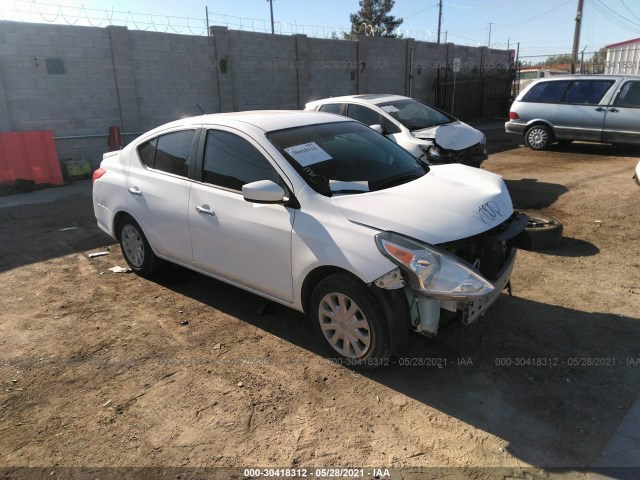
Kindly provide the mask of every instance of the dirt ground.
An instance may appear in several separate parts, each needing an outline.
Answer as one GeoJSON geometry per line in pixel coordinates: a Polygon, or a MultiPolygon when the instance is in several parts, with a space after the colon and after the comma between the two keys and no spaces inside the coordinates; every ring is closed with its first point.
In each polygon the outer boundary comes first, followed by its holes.
{"type": "Polygon", "coordinates": [[[279,306],[261,313],[261,298],[177,267],[153,280],[107,271],[112,266],[126,266],[118,247],[94,225],[89,183],[77,195],[44,204],[0,208],[0,458],[2,467],[299,467],[462,467],[465,477],[494,478],[492,471],[481,467],[536,467],[530,475],[543,478],[564,468],[590,467],[640,392],[640,188],[630,179],[639,156],[634,150],[578,143],[539,153],[497,140],[485,168],[504,176],[518,208],[553,215],[565,224],[562,244],[542,252],[520,252],[513,279],[513,298],[504,294],[485,316],[465,330],[452,325],[432,340],[413,335],[409,349],[389,367],[362,374],[331,364],[320,351],[307,317],[279,306]],[[90,259],[88,253],[108,249],[108,255],[90,259]]]}

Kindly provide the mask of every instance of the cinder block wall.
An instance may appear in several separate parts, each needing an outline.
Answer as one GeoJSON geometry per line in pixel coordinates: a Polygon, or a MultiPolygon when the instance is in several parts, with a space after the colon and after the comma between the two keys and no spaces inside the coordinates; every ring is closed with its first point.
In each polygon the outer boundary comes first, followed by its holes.
{"type": "Polygon", "coordinates": [[[106,147],[109,126],[120,126],[126,143],[137,134],[174,119],[201,114],[195,101],[208,113],[257,109],[302,109],[306,102],[325,97],[361,93],[398,93],[433,102],[434,84],[438,69],[451,65],[454,57],[460,57],[464,66],[492,63],[508,67],[510,59],[508,51],[382,38],[358,37],[351,41],[315,39],[302,35],[286,36],[229,30],[225,27],[211,27],[209,37],[129,30],[125,27],[112,26],[100,28],[0,21],[0,131],[53,130],[60,158],[83,156],[97,166],[106,147]]]}

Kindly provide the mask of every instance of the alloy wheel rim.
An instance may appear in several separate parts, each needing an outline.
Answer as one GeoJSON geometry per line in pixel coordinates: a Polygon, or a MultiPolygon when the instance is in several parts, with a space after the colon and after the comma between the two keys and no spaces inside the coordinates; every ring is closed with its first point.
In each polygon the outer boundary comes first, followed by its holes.
{"type": "Polygon", "coordinates": [[[533,129],[529,134],[529,142],[533,147],[539,148],[544,145],[547,141],[547,134],[545,130],[541,129],[533,129]]]}
{"type": "Polygon", "coordinates": [[[125,255],[128,261],[135,267],[141,267],[144,261],[144,244],[140,234],[135,227],[129,224],[123,228],[122,235],[122,243],[125,255]]]}
{"type": "Polygon", "coordinates": [[[342,293],[334,292],[324,296],[319,304],[318,315],[321,329],[326,339],[334,350],[345,357],[356,359],[364,357],[370,349],[372,332],[368,320],[356,302],[342,293]]]}

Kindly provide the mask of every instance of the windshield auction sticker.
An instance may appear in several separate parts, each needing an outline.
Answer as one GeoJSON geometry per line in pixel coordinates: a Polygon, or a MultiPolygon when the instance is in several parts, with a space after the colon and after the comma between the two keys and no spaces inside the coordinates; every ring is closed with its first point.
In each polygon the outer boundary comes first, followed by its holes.
{"type": "Polygon", "coordinates": [[[304,144],[286,148],[285,151],[299,163],[303,167],[304,167],[332,159],[332,157],[314,142],[304,144]]]}

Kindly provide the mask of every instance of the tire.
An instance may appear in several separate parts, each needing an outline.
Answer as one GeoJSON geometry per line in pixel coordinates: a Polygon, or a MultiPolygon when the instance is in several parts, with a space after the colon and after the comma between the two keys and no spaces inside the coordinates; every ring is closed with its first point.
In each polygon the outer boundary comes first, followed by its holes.
{"type": "Polygon", "coordinates": [[[164,264],[162,260],[156,256],[138,223],[131,217],[127,215],[121,219],[118,225],[118,237],[123,257],[132,271],[142,276],[148,276],[160,270],[164,264]]]}
{"type": "Polygon", "coordinates": [[[315,333],[320,341],[338,363],[360,370],[369,370],[385,364],[388,358],[389,337],[382,309],[371,292],[358,280],[345,274],[334,274],[319,282],[311,295],[310,312],[315,333]]]}
{"type": "Polygon", "coordinates": [[[531,150],[546,150],[553,142],[553,135],[550,129],[544,125],[534,125],[525,132],[525,143],[531,150]]]}
{"type": "Polygon", "coordinates": [[[557,220],[553,218],[536,216],[529,215],[529,221],[525,231],[528,241],[529,250],[539,250],[551,247],[560,243],[563,233],[563,225],[557,220]]]}

